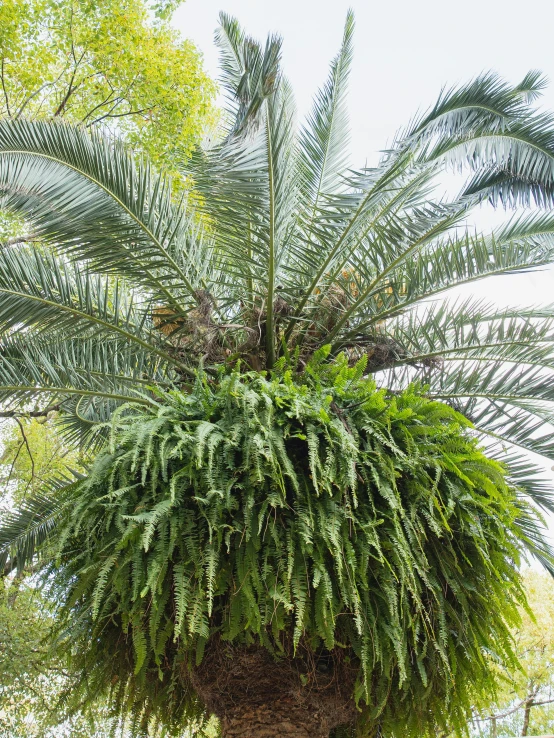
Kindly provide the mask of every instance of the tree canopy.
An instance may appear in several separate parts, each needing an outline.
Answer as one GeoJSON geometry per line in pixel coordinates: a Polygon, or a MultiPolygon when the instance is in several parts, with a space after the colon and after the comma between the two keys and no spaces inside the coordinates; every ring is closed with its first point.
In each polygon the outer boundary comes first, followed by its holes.
{"type": "Polygon", "coordinates": [[[554,685],[552,668],[554,661],[554,584],[549,576],[529,569],[523,576],[530,610],[522,612],[522,624],[514,631],[515,653],[520,666],[515,669],[500,668],[501,687],[493,704],[488,704],[474,717],[479,736],[504,737],[551,734],[554,723],[554,685]]]}
{"type": "Polygon", "coordinates": [[[207,123],[214,116],[213,101],[215,86],[203,71],[201,54],[191,42],[184,40],[170,27],[172,4],[160,4],[151,10],[143,0],[100,0],[93,2],[78,0],[4,0],[0,7],[0,82],[0,116],[15,119],[28,118],[63,118],[90,128],[100,126],[124,136],[134,148],[146,153],[155,162],[170,166],[174,156],[186,157],[202,135],[207,123]]]}

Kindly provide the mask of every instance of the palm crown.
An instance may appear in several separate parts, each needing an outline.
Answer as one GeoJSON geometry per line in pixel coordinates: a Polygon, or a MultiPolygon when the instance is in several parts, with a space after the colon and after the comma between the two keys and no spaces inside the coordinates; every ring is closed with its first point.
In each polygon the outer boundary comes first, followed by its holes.
{"type": "MultiPolygon", "coordinates": [[[[554,120],[531,108],[544,83],[535,72],[513,87],[489,73],[461,88],[443,92],[434,107],[399,134],[376,168],[353,170],[347,166],[346,86],[352,52],[353,18],[348,16],[341,48],[303,126],[296,128],[293,96],[280,67],[280,39],[271,36],[264,47],[245,35],[235,21],[223,15],[217,40],[222,54],[223,84],[228,94],[228,125],[220,141],[196,153],[183,167],[195,189],[176,187],[116,142],[68,125],[19,120],[0,122],[0,189],[5,207],[28,222],[28,237],[5,243],[0,253],[0,398],[14,410],[60,408],[66,432],[91,445],[102,441],[104,424],[121,403],[149,404],[149,387],[186,386],[200,364],[209,372],[238,360],[256,370],[270,369],[281,356],[302,367],[316,349],[330,344],[332,356],[344,352],[353,363],[364,354],[379,384],[395,389],[420,379],[430,396],[451,404],[468,417],[510,470],[513,481],[543,508],[552,509],[547,486],[521,449],[551,457],[554,445],[544,428],[551,420],[554,320],[551,309],[502,309],[474,300],[448,300],[448,290],[480,279],[538,268],[554,259],[554,219],[548,210],[554,200],[554,120]],[[508,208],[523,205],[528,209],[493,232],[482,236],[465,224],[469,213],[484,200],[508,208]],[[437,199],[433,193],[446,167],[455,165],[470,175],[457,197],[437,199]]],[[[537,530],[529,530],[529,545],[541,553],[537,530]]]]}

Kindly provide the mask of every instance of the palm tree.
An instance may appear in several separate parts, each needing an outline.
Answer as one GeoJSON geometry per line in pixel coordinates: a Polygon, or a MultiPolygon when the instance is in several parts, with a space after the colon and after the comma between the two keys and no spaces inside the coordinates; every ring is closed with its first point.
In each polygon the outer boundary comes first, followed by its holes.
{"type": "MultiPolygon", "coordinates": [[[[491,73],[442,94],[433,108],[398,135],[376,168],[353,170],[347,164],[346,86],[352,54],[353,17],[348,15],[341,48],[305,122],[297,131],[292,93],[280,67],[280,38],[270,37],[264,47],[243,33],[236,21],[222,14],[218,41],[228,102],[227,126],[219,141],[198,151],[182,168],[195,187],[183,189],[135,158],[120,143],[66,124],[23,120],[0,122],[0,187],[4,206],[28,223],[28,236],[0,250],[0,396],[8,414],[60,412],[60,430],[99,459],[88,480],[53,480],[54,493],[33,498],[6,519],[1,538],[4,568],[22,567],[38,553],[66,608],[60,617],[82,650],[90,695],[111,684],[122,707],[141,705],[138,730],[158,708],[168,730],[182,730],[182,722],[212,711],[222,717],[224,736],[257,735],[323,736],[340,724],[364,720],[368,731],[405,723],[418,731],[464,715],[491,651],[509,659],[506,630],[519,598],[517,562],[522,545],[552,570],[552,559],[535,510],[554,511],[550,488],[527,452],[552,458],[554,318],[551,308],[507,308],[449,296],[476,280],[537,269],[554,261],[554,119],[532,107],[545,82],[534,72],[514,87],[491,73]],[[365,530],[394,530],[384,549],[364,559],[367,541],[340,570],[339,560],[363,503],[347,499],[317,516],[308,495],[296,508],[290,486],[309,455],[304,477],[313,487],[354,452],[351,438],[367,438],[371,426],[380,459],[390,458],[394,471],[369,462],[351,479],[356,460],[329,482],[329,494],[384,481],[393,489],[421,463],[433,501],[396,513],[392,498],[365,530]],[[299,570],[291,553],[286,595],[271,594],[274,611],[263,615],[251,569],[242,562],[223,586],[226,555],[242,556],[254,538],[260,558],[267,529],[277,542],[284,519],[274,496],[281,489],[284,507],[319,535],[328,516],[345,515],[339,538],[327,541],[328,569],[304,556],[299,570]],[[221,522],[219,552],[212,547],[215,525],[206,512],[214,500],[242,494],[228,454],[240,447],[251,468],[262,469],[274,421],[251,398],[267,407],[290,409],[282,424],[300,449],[290,470],[284,456],[272,461],[277,491],[258,485],[269,501],[256,533],[230,537],[242,524],[221,522]],[[490,234],[475,233],[467,217],[484,203],[521,211],[490,234]],[[318,422],[335,424],[327,464],[305,433],[318,422]],[[184,470],[211,491],[178,500],[172,479],[184,470]],[[437,197],[442,175],[452,166],[469,176],[455,197],[437,197]],[[178,519],[188,552],[177,562],[176,534],[161,528],[176,505],[190,516],[178,519]],[[362,573],[344,602],[340,571],[362,573]],[[241,426],[267,428],[266,440],[239,437],[241,426]],[[406,431],[406,417],[415,417],[425,436],[406,431]],[[199,425],[190,438],[179,424],[184,416],[199,425]],[[467,534],[472,554],[453,552],[467,534]],[[126,505],[113,529],[115,499],[126,505]],[[479,488],[489,501],[472,509],[479,488]],[[205,525],[207,548],[195,550],[205,525]],[[240,624],[225,631],[223,614],[240,624]],[[369,398],[380,397],[379,421],[369,398]],[[438,475],[431,479],[427,448],[438,475]],[[311,597],[316,625],[308,626],[311,597]],[[310,404],[299,399],[309,384],[310,404]],[[228,585],[238,605],[223,596],[228,585]]],[[[261,577],[270,585],[273,559],[266,558],[261,577]]]]}

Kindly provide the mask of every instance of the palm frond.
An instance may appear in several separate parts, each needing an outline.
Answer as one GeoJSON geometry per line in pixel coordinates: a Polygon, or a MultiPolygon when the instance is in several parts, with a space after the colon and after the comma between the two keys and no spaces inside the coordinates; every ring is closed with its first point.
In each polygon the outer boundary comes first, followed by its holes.
{"type": "MultiPolygon", "coordinates": [[[[105,361],[101,370],[71,361],[77,352],[75,341],[71,347],[63,344],[56,346],[41,346],[40,341],[32,341],[34,335],[30,334],[26,337],[29,342],[26,347],[20,339],[14,344],[13,339],[0,347],[0,402],[8,403],[10,407],[24,407],[30,402],[42,401],[45,397],[48,404],[62,401],[67,397],[88,398],[101,398],[118,403],[134,402],[140,404],[150,404],[146,397],[148,388],[131,373],[129,375],[108,373],[117,362],[105,361]]],[[[91,352],[85,351],[81,359],[91,356],[91,352]]],[[[108,353],[111,347],[108,343],[104,348],[108,353]]],[[[139,370],[141,365],[137,363],[139,370]]]]}
{"type": "Polygon", "coordinates": [[[353,53],[354,15],[349,10],[346,20],[341,48],[338,54],[332,63],[328,79],[316,95],[311,113],[299,133],[300,194],[307,218],[306,231],[310,233],[312,220],[317,213],[322,198],[335,192],[344,182],[348,158],[348,119],[346,103],[346,90],[353,53]]]}
{"type": "Polygon", "coordinates": [[[398,363],[419,363],[440,360],[444,362],[464,359],[478,361],[501,361],[554,369],[554,307],[547,310],[548,317],[542,319],[533,308],[512,310],[500,309],[492,304],[470,298],[465,301],[439,301],[422,311],[414,311],[395,320],[390,320],[377,333],[395,341],[404,348],[404,353],[398,363]]]}
{"type": "MultiPolygon", "coordinates": [[[[337,332],[340,338],[347,341],[370,328],[438,297],[450,290],[484,279],[504,275],[515,275],[551,264],[554,259],[554,223],[551,215],[534,215],[518,217],[488,236],[468,231],[440,237],[419,251],[416,258],[404,259],[389,272],[385,280],[369,295],[350,326],[337,332]]],[[[537,307],[535,313],[536,317],[545,317],[545,310],[537,307]]]]}
{"type": "Polygon", "coordinates": [[[471,120],[454,121],[450,130],[426,141],[424,157],[430,161],[440,160],[457,167],[467,167],[475,173],[463,192],[465,196],[477,196],[481,199],[489,199],[493,204],[502,203],[505,207],[535,204],[541,206],[551,206],[554,201],[554,119],[550,114],[531,112],[514,90],[500,83],[501,96],[507,98],[502,117],[488,111],[482,115],[477,112],[471,120]]]}
{"type": "Polygon", "coordinates": [[[514,485],[526,498],[543,511],[549,513],[554,513],[554,505],[551,492],[552,485],[551,481],[545,474],[544,469],[526,455],[507,448],[502,444],[488,445],[487,451],[502,463],[508,470],[510,480],[514,485]]]}
{"type": "Polygon", "coordinates": [[[264,102],[273,94],[279,83],[282,39],[275,35],[269,36],[264,49],[256,39],[246,36],[235,19],[223,12],[220,15],[220,26],[215,38],[221,54],[222,83],[227,91],[233,120],[231,131],[231,135],[239,135],[245,128],[253,126],[264,102]]]}
{"type": "Polygon", "coordinates": [[[18,120],[0,122],[0,191],[4,198],[4,206],[28,220],[35,236],[55,244],[77,258],[86,258],[97,270],[127,276],[182,311],[194,298],[197,276],[182,242],[192,219],[183,204],[178,208],[172,203],[171,185],[167,178],[154,175],[146,164],[138,164],[120,143],[62,123],[18,120]]]}
{"type": "Polygon", "coordinates": [[[529,555],[534,558],[554,577],[554,550],[548,535],[548,530],[545,523],[541,524],[537,519],[536,512],[529,507],[523,500],[518,504],[519,512],[515,519],[515,524],[519,530],[518,533],[524,543],[529,555]]]}
{"type": "Polygon", "coordinates": [[[45,545],[54,534],[67,509],[68,502],[74,494],[78,485],[77,474],[68,470],[67,475],[62,475],[50,480],[45,484],[42,492],[23,501],[17,511],[8,511],[3,513],[3,520],[0,529],[0,572],[5,574],[17,569],[20,573],[32,562],[37,552],[44,553],[45,545]]]}
{"type": "MultiPolygon", "coordinates": [[[[404,211],[409,219],[412,214],[411,209],[425,204],[426,186],[430,184],[435,173],[432,168],[410,168],[411,159],[410,155],[402,155],[385,161],[378,169],[353,174],[347,182],[349,186],[348,191],[326,199],[325,204],[320,207],[318,217],[312,221],[311,229],[312,241],[302,237],[294,254],[296,263],[292,273],[301,284],[292,293],[294,297],[294,311],[287,330],[289,338],[295,324],[316,294],[323,295],[337,288],[342,289],[341,277],[345,271],[355,273],[354,263],[363,263],[363,256],[380,253],[371,243],[374,232],[378,233],[380,227],[393,229],[399,221],[398,215],[404,211]]],[[[394,249],[393,242],[382,238],[388,252],[394,249]]]]}
{"type": "Polygon", "coordinates": [[[536,97],[545,86],[544,77],[536,73],[529,73],[520,84],[514,87],[502,80],[497,74],[488,72],[465,85],[443,91],[430,111],[414,121],[404,136],[399,140],[412,141],[429,141],[438,136],[453,140],[464,137],[476,129],[487,126],[489,130],[503,130],[511,121],[524,117],[528,112],[525,102],[536,97]]]}
{"type": "Polygon", "coordinates": [[[536,510],[540,510],[550,514],[554,513],[554,500],[552,494],[552,482],[545,474],[544,469],[526,455],[516,452],[502,443],[488,443],[486,452],[501,462],[508,471],[508,478],[517,490],[518,498],[516,502],[517,512],[515,522],[530,557],[534,558],[554,577],[554,551],[546,520],[536,510]]]}
{"type": "Polygon", "coordinates": [[[469,397],[487,399],[502,402],[519,402],[523,401],[548,402],[554,401],[554,386],[548,373],[537,367],[522,367],[521,371],[515,372],[511,365],[494,361],[476,362],[472,360],[461,360],[454,367],[440,372],[434,377],[431,392],[436,399],[461,399],[469,397]]]}
{"type": "Polygon", "coordinates": [[[164,359],[170,363],[179,364],[179,360],[167,353],[163,335],[154,331],[147,318],[149,305],[145,304],[140,308],[123,282],[96,274],[80,264],[70,263],[46,251],[24,247],[4,249],[0,251],[0,335],[15,331],[22,332],[30,328],[38,328],[42,334],[53,333],[67,337],[85,334],[106,338],[118,337],[164,359]]]}
{"type": "Polygon", "coordinates": [[[554,418],[553,407],[530,400],[518,401],[517,399],[510,402],[498,401],[491,401],[473,402],[470,412],[477,431],[485,437],[497,440],[508,448],[515,447],[552,461],[554,460],[554,441],[552,433],[554,418]]]}

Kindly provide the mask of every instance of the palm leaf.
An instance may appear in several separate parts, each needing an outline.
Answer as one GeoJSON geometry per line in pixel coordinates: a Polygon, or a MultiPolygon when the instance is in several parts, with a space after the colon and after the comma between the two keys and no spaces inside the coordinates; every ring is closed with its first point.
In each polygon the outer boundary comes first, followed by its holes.
{"type": "Polygon", "coordinates": [[[144,311],[148,304],[141,310],[133,303],[133,297],[122,282],[97,275],[77,264],[72,264],[45,251],[20,247],[3,249],[0,253],[0,334],[40,326],[40,332],[78,336],[84,333],[106,338],[120,337],[146,351],[157,355],[174,364],[182,363],[165,351],[163,336],[144,324],[144,311]]]}
{"type": "Polygon", "coordinates": [[[55,533],[58,525],[66,513],[68,504],[77,491],[79,482],[77,474],[68,470],[68,475],[59,476],[48,481],[41,492],[23,501],[17,511],[9,511],[3,514],[3,523],[0,529],[0,570],[5,574],[17,569],[20,573],[32,563],[35,555],[43,553],[45,545],[55,533]]]}
{"type": "Polygon", "coordinates": [[[300,193],[307,217],[306,232],[310,232],[311,222],[318,211],[321,199],[327,195],[334,194],[344,182],[347,167],[348,137],[348,118],[346,104],[346,90],[353,53],[354,17],[352,11],[348,11],[346,20],[341,48],[331,65],[329,76],[326,82],[316,95],[311,113],[299,132],[299,141],[300,193]]]}
{"type": "Polygon", "coordinates": [[[147,165],[137,164],[121,144],[64,124],[21,120],[0,122],[0,192],[4,195],[6,207],[30,221],[34,236],[54,243],[76,257],[89,259],[96,269],[130,277],[182,311],[194,296],[196,275],[182,247],[183,235],[191,224],[185,208],[173,206],[170,182],[165,178],[153,175],[147,165]]]}

